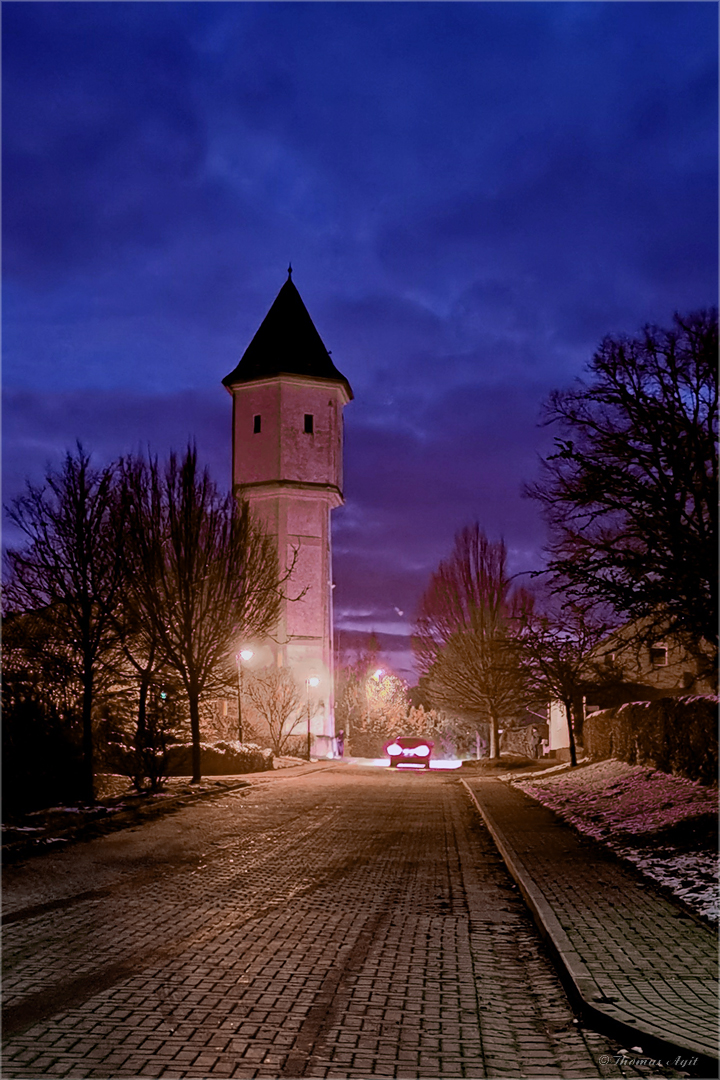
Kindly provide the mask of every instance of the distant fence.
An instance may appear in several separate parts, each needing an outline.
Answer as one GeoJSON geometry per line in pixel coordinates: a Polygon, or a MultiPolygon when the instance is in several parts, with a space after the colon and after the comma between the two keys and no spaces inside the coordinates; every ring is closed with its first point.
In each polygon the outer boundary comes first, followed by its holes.
{"type": "Polygon", "coordinates": [[[589,715],[584,722],[584,750],[592,760],[615,758],[632,764],[649,765],[661,771],[682,776],[710,785],[718,781],[718,698],[713,696],[667,697],[648,702],[634,702],[589,715]]]}

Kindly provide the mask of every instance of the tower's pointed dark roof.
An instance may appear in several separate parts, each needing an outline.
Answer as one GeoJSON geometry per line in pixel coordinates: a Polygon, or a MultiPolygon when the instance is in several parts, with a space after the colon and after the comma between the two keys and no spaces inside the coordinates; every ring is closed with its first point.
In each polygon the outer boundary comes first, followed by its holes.
{"type": "Polygon", "coordinates": [[[290,271],[288,277],[259,328],[235,369],[222,380],[227,389],[233,385],[281,375],[295,375],[330,380],[344,384],[351,398],[352,392],[349,382],[334,365],[292,280],[290,271]]]}

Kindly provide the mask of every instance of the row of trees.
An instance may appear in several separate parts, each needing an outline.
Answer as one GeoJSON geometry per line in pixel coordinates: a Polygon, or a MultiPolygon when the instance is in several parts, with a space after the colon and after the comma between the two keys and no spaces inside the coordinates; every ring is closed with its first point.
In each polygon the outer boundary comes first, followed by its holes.
{"type": "Polygon", "coordinates": [[[478,524],[464,528],[457,536],[452,554],[440,564],[422,598],[413,640],[423,687],[432,703],[455,716],[488,726],[490,758],[499,757],[501,726],[513,725],[553,699],[564,702],[570,738],[571,760],[576,761],[572,719],[573,706],[581,690],[618,678],[615,670],[593,659],[592,651],[608,630],[607,624],[570,603],[561,608],[540,601],[541,594],[513,584],[508,574],[505,544],[489,540],[478,524]]]}
{"type": "Polygon", "coordinates": [[[246,505],[222,494],[198,463],[195,447],[189,446],[182,459],[172,452],[164,465],[155,458],[125,457],[103,468],[94,467],[88,454],[79,444],[58,470],[48,469],[44,485],[32,485],[8,507],[8,516],[25,541],[8,552],[5,597],[6,641],[9,633],[11,649],[3,694],[10,711],[39,709],[38,694],[60,723],[78,728],[82,746],[82,791],[88,802],[94,799],[95,741],[100,713],[135,711],[135,751],[153,755],[158,727],[172,723],[172,705],[182,693],[188,710],[193,746],[193,781],[200,780],[200,702],[209,695],[226,691],[234,679],[233,652],[242,636],[268,634],[277,620],[282,583],[274,544],[251,517],[246,505]]]}
{"type": "Polygon", "coordinates": [[[702,674],[716,677],[718,640],[717,581],[717,482],[718,330],[716,310],[676,319],[671,331],[647,327],[638,339],[607,338],[591,360],[588,380],[551,395],[546,407],[546,422],[559,428],[554,451],[543,463],[543,476],[526,491],[543,506],[550,529],[549,562],[531,591],[508,577],[504,544],[490,541],[477,524],[460,531],[451,556],[440,563],[421,600],[414,643],[423,682],[434,705],[485,718],[490,726],[490,756],[497,756],[499,724],[552,699],[564,702],[573,764],[576,758],[572,709],[581,691],[622,677],[604,660],[598,664],[596,648],[614,625],[631,623],[637,640],[649,644],[665,636],[674,638],[693,656],[702,674]]]}

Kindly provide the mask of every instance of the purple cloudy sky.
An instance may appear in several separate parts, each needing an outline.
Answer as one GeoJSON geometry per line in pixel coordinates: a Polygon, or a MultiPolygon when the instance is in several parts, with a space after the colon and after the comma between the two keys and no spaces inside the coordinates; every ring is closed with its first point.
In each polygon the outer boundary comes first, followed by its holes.
{"type": "Polygon", "coordinates": [[[536,425],[544,396],[577,377],[605,332],[627,332],[715,302],[717,285],[717,7],[714,3],[3,3],[4,500],[80,438],[100,461],[149,443],[161,455],[192,437],[220,483],[229,481],[230,398],[219,382],[234,367],[285,279],[287,264],[334,361],[352,384],[356,399],[346,410],[346,507],[334,514],[336,614],[339,627],[406,633],[425,580],[462,525],[477,518],[492,537],[505,536],[514,572],[540,565],[544,532],[536,506],[519,495],[551,437],[536,425]]]}

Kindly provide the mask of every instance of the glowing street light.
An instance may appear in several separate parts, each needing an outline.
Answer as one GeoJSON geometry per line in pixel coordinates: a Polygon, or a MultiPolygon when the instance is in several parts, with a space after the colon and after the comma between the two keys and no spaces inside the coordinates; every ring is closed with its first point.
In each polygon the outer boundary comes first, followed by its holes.
{"type": "Polygon", "coordinates": [[[310,761],[311,755],[311,725],[310,696],[310,687],[316,688],[320,682],[319,678],[315,676],[310,676],[306,681],[307,707],[307,760],[310,761]]]}
{"type": "Polygon", "coordinates": [[[242,649],[236,656],[238,672],[238,735],[240,746],[243,742],[242,713],[242,687],[243,673],[242,662],[247,662],[255,655],[251,649],[242,649]]]}

